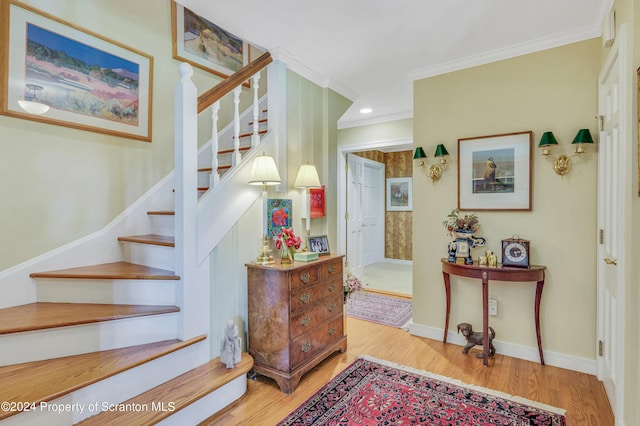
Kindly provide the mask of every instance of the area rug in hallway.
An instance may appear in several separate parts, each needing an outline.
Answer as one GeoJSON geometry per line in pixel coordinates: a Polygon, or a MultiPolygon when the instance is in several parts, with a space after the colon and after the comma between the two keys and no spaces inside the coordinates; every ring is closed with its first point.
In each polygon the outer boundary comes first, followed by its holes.
{"type": "Polygon", "coordinates": [[[403,327],[411,320],[412,312],[412,305],[411,300],[386,296],[369,292],[358,292],[351,295],[346,304],[348,316],[355,318],[399,328],[403,327]]]}
{"type": "Polygon", "coordinates": [[[482,388],[469,386],[455,380],[369,357],[360,357],[282,421],[278,426],[299,425],[462,425],[566,425],[564,410],[482,388]]]}

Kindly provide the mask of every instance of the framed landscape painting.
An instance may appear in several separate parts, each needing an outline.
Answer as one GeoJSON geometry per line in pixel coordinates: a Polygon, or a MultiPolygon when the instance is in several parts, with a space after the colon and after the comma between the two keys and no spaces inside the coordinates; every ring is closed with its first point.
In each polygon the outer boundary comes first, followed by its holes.
{"type": "Polygon", "coordinates": [[[1,19],[2,37],[0,43],[2,59],[2,114],[57,125],[146,141],[151,141],[151,115],[153,58],[141,52],[13,0],[0,0],[2,9],[1,19]],[[46,105],[50,108],[43,115],[34,115],[21,108],[18,101],[29,101],[46,105]]]}
{"type": "Polygon", "coordinates": [[[172,0],[172,22],[173,58],[192,64],[191,65],[225,78],[241,69],[245,65],[249,63],[249,46],[243,40],[213,23],[172,0]]]}
{"type": "Polygon", "coordinates": [[[532,131],[458,139],[458,210],[531,210],[531,161],[532,131]]]}

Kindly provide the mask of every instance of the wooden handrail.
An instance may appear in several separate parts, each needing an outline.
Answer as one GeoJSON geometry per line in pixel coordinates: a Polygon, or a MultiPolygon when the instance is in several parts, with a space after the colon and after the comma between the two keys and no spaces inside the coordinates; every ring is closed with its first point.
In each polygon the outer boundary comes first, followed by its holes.
{"type": "Polygon", "coordinates": [[[266,52],[255,60],[245,66],[240,70],[227,78],[209,90],[198,97],[198,113],[200,113],[221,99],[227,94],[260,71],[273,61],[273,60],[269,52],[266,52]]]}

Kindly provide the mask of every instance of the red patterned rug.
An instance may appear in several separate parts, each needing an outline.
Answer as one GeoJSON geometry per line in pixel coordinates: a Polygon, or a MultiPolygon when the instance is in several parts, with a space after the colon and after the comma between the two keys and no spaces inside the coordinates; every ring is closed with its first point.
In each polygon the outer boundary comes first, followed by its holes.
{"type": "Polygon", "coordinates": [[[411,300],[394,297],[390,297],[372,293],[373,292],[356,292],[346,301],[347,315],[351,317],[398,328],[402,328],[411,320],[412,314],[412,304],[411,300]]]}
{"type": "Polygon", "coordinates": [[[484,425],[566,425],[564,410],[482,388],[473,387],[454,380],[368,357],[362,357],[355,361],[287,417],[278,425],[484,425]]]}

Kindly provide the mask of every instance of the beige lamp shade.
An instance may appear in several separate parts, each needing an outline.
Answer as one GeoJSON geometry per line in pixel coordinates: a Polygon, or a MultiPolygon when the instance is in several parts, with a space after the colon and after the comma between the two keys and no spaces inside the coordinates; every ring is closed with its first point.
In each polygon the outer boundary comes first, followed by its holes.
{"type": "Polygon", "coordinates": [[[317,171],[314,165],[307,164],[301,166],[298,173],[294,186],[298,188],[306,188],[321,187],[321,185],[317,171]]]}
{"type": "Polygon", "coordinates": [[[249,184],[256,185],[277,185],[281,183],[281,179],[277,167],[273,158],[264,154],[260,156],[257,156],[254,160],[251,171],[249,184]]]}

